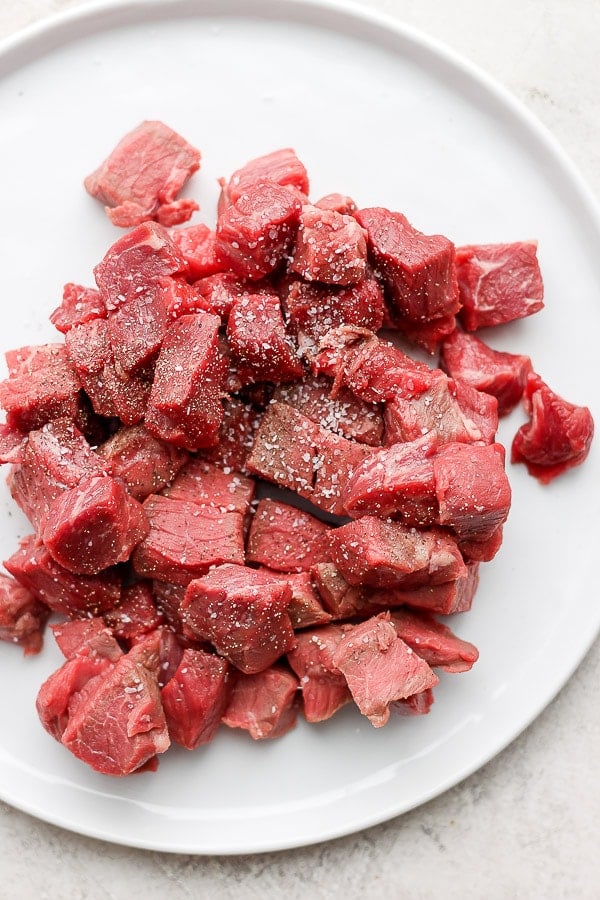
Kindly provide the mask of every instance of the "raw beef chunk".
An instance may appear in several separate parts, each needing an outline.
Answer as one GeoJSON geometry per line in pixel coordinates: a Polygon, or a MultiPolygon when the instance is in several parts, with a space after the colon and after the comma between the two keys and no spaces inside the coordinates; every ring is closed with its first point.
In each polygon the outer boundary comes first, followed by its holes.
{"type": "Polygon", "coordinates": [[[458,444],[449,444],[440,448],[433,459],[434,476],[439,513],[439,524],[451,528],[460,540],[486,541],[506,521],[510,507],[511,497],[510,485],[504,469],[504,449],[499,443],[487,446],[458,444]]]}
{"type": "Polygon", "coordinates": [[[127,376],[152,362],[160,348],[166,332],[168,315],[165,299],[166,287],[159,282],[154,282],[145,289],[130,295],[114,310],[108,314],[108,337],[116,364],[127,376]]]}
{"type": "Polygon", "coordinates": [[[391,709],[397,714],[403,716],[423,715],[428,714],[434,701],[433,693],[431,689],[425,689],[427,690],[416,693],[405,699],[394,701],[391,705],[391,709]]]}
{"type": "Polygon", "coordinates": [[[366,584],[375,587],[417,587],[451,581],[464,574],[465,566],[455,540],[438,528],[420,532],[394,521],[366,516],[331,531],[330,538],[332,560],[346,580],[353,584],[366,584]]]}
{"type": "Polygon", "coordinates": [[[20,548],[4,563],[6,569],[14,576],[16,580],[53,611],[72,617],[96,616],[118,604],[121,597],[121,579],[117,571],[113,569],[91,576],[74,575],[54,561],[45,547],[36,541],[34,535],[21,540],[20,548]]]}
{"type": "Polygon", "coordinates": [[[288,662],[300,680],[304,715],[307,721],[313,723],[323,721],[330,718],[343,706],[351,700],[351,696],[346,679],[333,661],[334,654],[345,633],[340,625],[328,625],[323,627],[297,634],[297,646],[287,654],[288,662]]]}
{"type": "Polygon", "coordinates": [[[537,244],[532,241],[507,244],[471,245],[457,248],[456,259],[457,274],[462,306],[459,318],[467,331],[474,331],[482,327],[498,325],[528,316],[543,308],[543,284],[537,258],[537,244]]]}
{"type": "Polygon", "coordinates": [[[233,303],[229,316],[227,326],[227,337],[234,359],[237,373],[243,384],[259,381],[284,382],[297,380],[302,377],[304,371],[295,347],[286,332],[279,297],[273,293],[263,291],[259,293],[246,293],[233,303]]]}
{"type": "Polygon", "coordinates": [[[143,504],[149,523],[149,534],[135,549],[132,560],[135,571],[141,576],[177,584],[186,585],[194,578],[207,572],[210,567],[225,562],[244,563],[243,516],[238,512],[222,512],[218,507],[202,506],[192,502],[151,494],[143,504]]]}
{"type": "Polygon", "coordinates": [[[521,427],[513,440],[511,459],[513,463],[524,462],[529,472],[543,484],[547,484],[563,472],[582,463],[588,455],[594,431],[594,423],[589,409],[569,403],[550,389],[536,373],[528,375],[524,396],[524,406],[531,420],[521,427]]]}
{"type": "Polygon", "coordinates": [[[190,460],[181,470],[170,486],[163,491],[164,495],[172,499],[188,501],[203,507],[211,507],[223,514],[235,512],[244,517],[248,514],[256,486],[254,481],[235,471],[225,471],[208,461],[199,457],[190,460]]]}
{"type": "Polygon", "coordinates": [[[305,358],[311,363],[320,346],[320,342],[324,339],[332,328],[351,326],[377,331],[381,328],[384,320],[384,304],[383,293],[376,279],[369,273],[356,284],[342,288],[311,283],[292,278],[285,279],[280,286],[283,301],[291,327],[296,335],[300,350],[305,358]]]}
{"type": "Polygon", "coordinates": [[[404,318],[390,316],[390,320],[386,327],[399,330],[407,340],[423,348],[432,354],[436,352],[441,342],[456,330],[456,317],[454,313],[424,322],[414,322],[404,318]]]}
{"type": "Polygon", "coordinates": [[[0,423],[0,464],[8,463],[13,464],[21,464],[23,457],[23,452],[27,439],[27,433],[11,427],[4,423],[0,423]]]}
{"type": "Polygon", "coordinates": [[[142,505],[127,493],[121,482],[108,476],[92,476],[82,480],[77,486],[62,493],[51,504],[39,536],[55,561],[74,574],[94,575],[109,567],[128,560],[133,549],[148,533],[149,527],[142,505]]]}
{"type": "Polygon", "coordinates": [[[68,661],[42,685],[37,700],[38,713],[44,727],[78,758],[100,773],[121,776],[140,769],[169,747],[170,743],[157,680],[159,663],[159,637],[155,633],[113,663],[99,656],[75,657],[68,661]]]}
{"type": "Polygon", "coordinates": [[[299,228],[291,255],[290,269],[308,281],[316,281],[328,284],[339,285],[355,284],[363,278],[366,268],[367,247],[365,233],[354,217],[331,210],[325,210],[306,204],[301,211],[299,228]]]}
{"type": "Polygon", "coordinates": [[[427,236],[415,229],[402,214],[382,208],[361,209],[355,214],[358,221],[368,234],[368,246],[375,265],[383,278],[397,313],[412,322],[425,322],[456,313],[460,307],[454,266],[455,258],[455,247],[449,240],[441,235],[427,236]]]}
{"type": "Polygon", "coordinates": [[[216,250],[216,234],[206,225],[200,222],[199,224],[172,230],[170,236],[179,249],[187,264],[187,277],[192,281],[213,275],[221,271],[222,266],[217,257],[216,250]]]}
{"type": "Polygon", "coordinates": [[[236,674],[228,704],[223,715],[222,723],[232,728],[241,728],[248,731],[253,740],[278,738],[295,726],[296,720],[296,712],[295,701],[298,683],[293,674],[281,667],[275,666],[255,674],[236,674]]]}
{"type": "Polygon", "coordinates": [[[398,635],[394,626],[389,619],[389,614],[382,614],[352,627],[342,638],[333,655],[333,663],[344,675],[353,698],[361,712],[376,728],[385,725],[390,715],[389,706],[392,702],[432,688],[439,680],[427,663],[414,652],[398,635]]]}
{"type": "Polygon", "coordinates": [[[150,584],[146,582],[136,582],[124,588],[121,599],[118,605],[104,613],[103,619],[115,637],[126,642],[133,642],[156,629],[162,624],[163,620],[155,604],[150,584]]]}
{"type": "Polygon", "coordinates": [[[199,206],[192,199],[176,200],[177,195],[191,175],[200,167],[200,153],[178,134],[160,121],[144,121],[121,139],[110,155],[97,170],[85,179],[84,184],[87,192],[106,205],[106,211],[113,224],[122,227],[133,227],[152,217],[167,225],[174,225],[187,220],[199,206]]]}
{"type": "Polygon", "coordinates": [[[50,320],[57,330],[65,334],[74,326],[87,323],[93,319],[106,317],[106,307],[99,290],[72,283],[68,283],[64,286],[62,304],[50,315],[50,320]]]}
{"type": "Polygon", "coordinates": [[[326,378],[312,379],[307,378],[302,381],[293,384],[277,386],[272,399],[293,407],[321,426],[358,442],[373,446],[381,446],[384,427],[382,411],[378,405],[366,403],[353,395],[349,390],[342,388],[337,391],[335,397],[331,397],[332,383],[326,378]]]}
{"type": "Polygon", "coordinates": [[[95,656],[104,658],[115,663],[122,655],[122,651],[111,630],[99,616],[87,619],[75,620],[51,626],[56,643],[67,660],[79,656],[91,657],[95,656]]]}
{"type": "Polygon", "coordinates": [[[147,288],[152,283],[162,277],[186,272],[187,264],[183,255],[165,228],[156,223],[146,221],[123,236],[110,247],[103,259],[94,269],[95,280],[109,312],[124,302],[127,297],[147,288]]]}
{"type": "Polygon", "coordinates": [[[325,210],[331,210],[343,214],[350,215],[356,211],[357,205],[351,197],[337,193],[332,193],[324,196],[315,202],[315,207],[325,210]]]}
{"type": "Polygon", "coordinates": [[[312,578],[324,605],[330,613],[333,620],[343,620],[362,615],[368,603],[366,590],[360,586],[349,584],[333,562],[321,562],[312,567],[311,574],[312,578]]]}
{"type": "Polygon", "coordinates": [[[9,486],[14,499],[39,533],[44,527],[53,503],[63,493],[78,486],[84,478],[109,475],[109,469],[106,461],[99,458],[90,448],[82,434],[68,419],[58,419],[30,433],[22,454],[21,464],[13,468],[9,477],[9,486]]]}
{"type": "Polygon", "coordinates": [[[502,416],[510,412],[521,399],[528,374],[532,371],[531,359],[527,356],[495,351],[478,338],[456,329],[450,336],[445,339],[441,349],[440,364],[448,374],[478,390],[493,395],[498,400],[498,414],[502,416]]]}
{"type": "Polygon", "coordinates": [[[67,417],[74,419],[78,411],[80,382],[72,368],[63,344],[48,344],[25,348],[5,354],[10,377],[0,383],[0,405],[7,413],[6,420],[8,427],[26,432],[40,427],[56,418],[67,417]]]}
{"type": "Polygon", "coordinates": [[[291,189],[292,193],[308,194],[309,184],[306,170],[293,149],[289,148],[284,148],[251,160],[241,168],[234,172],[224,189],[225,194],[228,202],[235,203],[252,185],[266,180],[291,189]]]}
{"type": "Polygon", "coordinates": [[[350,473],[371,453],[370,448],[343,438],[319,426],[293,408],[276,401],[269,406],[261,421],[247,465],[250,471],[279,485],[293,490],[325,511],[339,515],[343,514],[342,493],[350,473]]]}
{"type": "Polygon", "coordinates": [[[157,493],[172,481],[177,473],[188,459],[188,453],[154,437],[141,425],[128,427],[122,427],[111,437],[98,448],[98,455],[109,465],[114,476],[120,479],[126,486],[129,493],[138,500],[142,501],[152,493],[157,493]]]}
{"type": "Polygon", "coordinates": [[[168,328],[157,360],[154,379],[147,407],[145,422],[147,429],[157,437],[184,449],[195,450],[216,443],[223,418],[221,359],[218,350],[218,331],[220,323],[217,317],[207,313],[183,315],[168,328]]]}
{"type": "Polygon", "coordinates": [[[117,417],[126,425],[138,424],[143,418],[151,385],[151,381],[148,373],[142,372],[129,376],[118,369],[110,341],[108,322],[104,319],[95,319],[86,323],[72,327],[66,336],[66,351],[96,414],[108,417],[117,417]]]}
{"type": "Polygon", "coordinates": [[[326,624],[331,620],[331,616],[324,610],[317,593],[313,586],[311,577],[308,572],[289,573],[281,573],[269,570],[271,576],[273,580],[285,583],[291,588],[292,596],[287,611],[294,630],[302,629],[311,626],[326,624]]]}
{"type": "Polygon", "coordinates": [[[36,654],[41,650],[43,639],[43,630],[49,614],[49,608],[38,600],[29,590],[17,582],[14,578],[0,573],[0,640],[20,645],[26,655],[36,654]]]}
{"type": "Polygon", "coordinates": [[[253,518],[248,537],[246,558],[248,562],[258,563],[283,572],[296,572],[309,571],[313,565],[327,557],[325,537],[331,528],[307,512],[272,499],[261,499],[253,518]]]}
{"type": "Polygon", "coordinates": [[[204,302],[208,311],[220,317],[226,325],[232,307],[236,301],[247,293],[256,293],[256,285],[246,282],[230,272],[220,272],[213,275],[204,277],[194,283],[194,289],[204,302]]]}
{"type": "Polygon", "coordinates": [[[478,659],[479,653],[474,645],[460,639],[446,626],[438,622],[428,613],[400,609],[391,612],[391,621],[401,639],[432,667],[439,667],[449,672],[461,672],[468,671],[478,659]]]}
{"type": "Polygon", "coordinates": [[[230,693],[229,676],[229,663],[214,654],[195,649],[187,648],[183,652],[180,664],[174,674],[162,689],[161,694],[162,703],[171,740],[190,750],[211,741],[215,735],[228,702],[230,693]]]}
{"type": "Polygon", "coordinates": [[[290,250],[298,226],[301,204],[288,189],[268,180],[251,185],[232,203],[219,213],[216,232],[217,257],[238,276],[257,280],[277,269],[290,250]]]}
{"type": "Polygon", "coordinates": [[[246,675],[263,671],[295,645],[295,639],[287,609],[291,599],[292,592],[288,584],[273,580],[269,572],[263,569],[258,570],[234,565],[222,565],[190,583],[181,606],[181,612],[190,635],[194,637],[210,641],[219,653],[246,675]]]}

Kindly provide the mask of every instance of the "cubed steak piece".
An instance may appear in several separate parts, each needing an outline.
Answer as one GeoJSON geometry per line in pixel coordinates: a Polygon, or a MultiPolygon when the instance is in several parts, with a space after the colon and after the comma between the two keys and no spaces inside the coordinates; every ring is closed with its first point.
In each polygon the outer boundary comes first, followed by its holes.
{"type": "Polygon", "coordinates": [[[226,658],[238,669],[246,674],[253,674],[265,670],[295,645],[295,637],[287,610],[292,596],[291,588],[286,582],[276,581],[266,569],[257,570],[237,565],[222,565],[190,583],[181,606],[181,613],[190,636],[210,641],[220,655],[226,658]]]}
{"type": "Polygon", "coordinates": [[[389,447],[375,452],[354,471],[348,480],[343,495],[344,507],[348,515],[355,517],[366,514],[379,516],[400,515],[405,523],[424,526],[435,522],[438,516],[433,464],[433,458],[438,446],[438,440],[435,431],[412,441],[396,443],[389,447]]]}
{"type": "Polygon", "coordinates": [[[171,741],[191,750],[212,740],[217,731],[230,696],[229,663],[216,655],[201,650],[186,648],[176,671],[162,689],[161,698],[171,741]]]}
{"type": "Polygon", "coordinates": [[[0,464],[8,463],[12,465],[16,465],[22,463],[24,451],[28,437],[27,433],[11,427],[4,423],[0,423],[0,464]]]}
{"type": "Polygon", "coordinates": [[[92,451],[82,434],[69,419],[61,418],[31,432],[23,449],[21,463],[13,467],[9,476],[9,485],[13,498],[38,532],[42,530],[52,505],[61,494],[79,485],[84,478],[109,475],[109,465],[92,451]]]}
{"type": "Polygon", "coordinates": [[[380,405],[365,403],[343,387],[332,397],[333,384],[330,379],[309,377],[299,382],[277,386],[272,399],[293,407],[321,426],[352,440],[372,446],[381,446],[384,428],[383,416],[380,405]]]}
{"type": "Polygon", "coordinates": [[[233,173],[229,181],[224,187],[224,192],[227,202],[235,203],[252,185],[266,180],[291,189],[294,194],[298,192],[306,196],[309,190],[309,183],[306,169],[292,148],[283,148],[251,160],[233,173]]]}
{"type": "Polygon", "coordinates": [[[146,428],[156,437],[188,450],[195,450],[215,444],[223,418],[222,393],[222,362],[218,346],[219,318],[208,313],[201,312],[182,316],[170,325],[166,332],[156,364],[154,379],[147,407],[145,421],[146,428]]]}
{"type": "Polygon", "coordinates": [[[438,349],[441,342],[456,329],[456,317],[453,313],[423,322],[416,322],[389,314],[389,319],[386,323],[386,327],[400,331],[407,340],[414,344],[423,348],[433,355],[438,349]]]}
{"type": "Polygon", "coordinates": [[[434,701],[433,691],[430,688],[414,694],[407,698],[392,702],[391,707],[392,711],[398,715],[405,716],[424,715],[429,713],[434,701]]]}
{"type": "Polygon", "coordinates": [[[92,657],[97,656],[115,662],[121,657],[123,652],[112,632],[106,625],[103,619],[99,617],[94,617],[64,622],[51,626],[56,643],[67,660],[80,656],[92,657]]]}
{"type": "Polygon", "coordinates": [[[95,279],[108,311],[116,309],[128,297],[146,288],[161,277],[187,272],[186,260],[178,247],[171,238],[167,230],[155,222],[145,221],[116,241],[109,249],[102,260],[94,269],[95,279]]]}
{"type": "Polygon", "coordinates": [[[142,501],[152,493],[157,493],[172,482],[177,473],[188,459],[188,453],[151,435],[142,425],[121,428],[98,448],[97,454],[109,465],[113,475],[124,483],[129,493],[138,500],[142,501]]]}
{"type": "Polygon", "coordinates": [[[237,673],[234,678],[230,698],[222,719],[223,723],[231,728],[240,728],[248,731],[253,740],[270,739],[280,737],[295,726],[297,716],[295,702],[298,685],[298,681],[292,673],[280,666],[274,666],[255,674],[247,674],[237,673]]]}
{"type": "Polygon", "coordinates": [[[448,444],[438,449],[433,459],[435,488],[439,511],[438,524],[451,528],[460,540],[484,542],[489,539],[506,520],[510,509],[511,497],[510,484],[504,468],[504,447],[499,444],[486,445],[448,444]]]}
{"type": "Polygon", "coordinates": [[[61,333],[65,334],[76,325],[85,324],[93,319],[106,317],[106,306],[99,290],[72,283],[68,283],[64,285],[62,301],[50,316],[50,321],[61,333]]]}
{"type": "Polygon", "coordinates": [[[225,271],[204,277],[195,282],[193,287],[198,295],[204,302],[208,311],[220,317],[226,325],[232,306],[236,301],[247,293],[253,293],[256,289],[252,282],[247,282],[231,272],[225,271]]]}
{"type": "Polygon", "coordinates": [[[37,700],[37,709],[44,727],[78,758],[100,773],[120,776],[129,774],[149,764],[155,768],[155,755],[167,750],[170,743],[158,685],[159,651],[159,636],[155,632],[113,663],[100,656],[77,656],[68,661],[42,685],[37,700]]]}
{"type": "Polygon", "coordinates": [[[581,464],[586,458],[589,452],[594,432],[594,422],[590,411],[587,407],[577,406],[565,400],[549,388],[539,375],[531,373],[528,377],[523,398],[525,409],[530,417],[530,421],[520,427],[512,443],[511,461],[515,463],[522,462],[526,465],[528,472],[543,484],[547,484],[564,472],[581,464]]]}
{"type": "Polygon", "coordinates": [[[271,568],[270,572],[274,580],[289,584],[292,594],[291,599],[287,609],[294,631],[308,627],[325,624],[331,620],[331,616],[323,607],[320,601],[319,596],[312,583],[310,572],[286,573],[275,572],[271,568]]]}
{"type": "Polygon", "coordinates": [[[274,292],[262,291],[258,293],[246,293],[233,303],[227,322],[227,338],[233,357],[237,373],[243,384],[259,381],[281,382],[294,381],[302,377],[304,371],[295,346],[286,331],[279,298],[274,292]]]}
{"type": "Polygon", "coordinates": [[[106,319],[93,319],[88,322],[72,327],[66,335],[66,351],[70,361],[91,403],[94,413],[107,417],[117,417],[126,425],[138,424],[143,418],[151,386],[151,377],[149,372],[141,372],[128,375],[117,367],[110,339],[108,323],[106,319]]]}
{"type": "Polygon", "coordinates": [[[278,401],[270,404],[262,418],[247,465],[249,471],[281,486],[291,489],[326,512],[336,515],[343,515],[342,493],[350,474],[371,452],[370,448],[344,438],[318,425],[291,407],[278,401]]]}
{"type": "Polygon", "coordinates": [[[10,377],[0,382],[0,407],[6,411],[6,422],[9,427],[25,432],[38,428],[55,419],[63,417],[74,419],[77,414],[81,384],[68,358],[63,344],[47,344],[38,346],[25,347],[5,354],[10,377]]]}
{"type": "Polygon", "coordinates": [[[109,476],[91,476],[81,480],[77,486],[61,493],[50,506],[40,533],[40,537],[54,560],[73,574],[94,575],[109,567],[128,560],[134,547],[148,534],[149,526],[142,505],[128,494],[121,482],[109,476]]]}
{"type": "Polygon", "coordinates": [[[453,673],[464,672],[470,670],[479,657],[477,648],[472,644],[457,637],[448,626],[441,624],[429,613],[400,609],[391,612],[391,621],[401,639],[432,667],[439,667],[446,671],[453,673]]]}
{"type": "Polygon", "coordinates": [[[244,564],[244,538],[242,513],[235,511],[222,512],[220,508],[200,505],[193,502],[156,495],[150,495],[143,504],[149,524],[149,533],[134,550],[132,560],[134,570],[140,576],[185,586],[193,579],[207,572],[211,566],[226,562],[244,564]]]}
{"type": "Polygon", "coordinates": [[[314,206],[323,210],[331,210],[343,214],[349,215],[354,213],[357,208],[357,204],[351,197],[336,192],[325,195],[315,202],[314,206]]]}
{"type": "Polygon", "coordinates": [[[170,236],[179,249],[187,264],[187,277],[193,282],[199,279],[211,276],[222,270],[222,265],[218,259],[216,252],[216,233],[203,223],[171,230],[170,236]]]}
{"type": "Polygon", "coordinates": [[[528,374],[532,371],[531,359],[527,356],[493,350],[474,335],[468,334],[457,329],[444,340],[441,348],[440,365],[451,377],[469,385],[479,391],[490,394],[498,400],[498,412],[500,416],[508,414],[521,400],[528,374]]]}
{"type": "Polygon", "coordinates": [[[251,404],[229,396],[223,402],[223,420],[219,430],[218,443],[210,448],[202,449],[202,457],[213,462],[225,470],[233,470],[246,473],[246,462],[254,442],[254,436],[259,424],[261,416],[251,404]]]}
{"type": "Polygon", "coordinates": [[[152,362],[160,348],[166,332],[168,321],[168,312],[165,300],[166,287],[159,282],[153,282],[144,289],[127,296],[117,309],[110,311],[108,315],[108,337],[116,364],[127,376],[152,362]]]}
{"type": "Polygon", "coordinates": [[[309,571],[312,566],[328,557],[328,553],[325,537],[330,530],[329,526],[307,512],[276,500],[265,498],[260,501],[253,517],[247,541],[246,558],[248,562],[257,563],[282,572],[296,572],[309,571]]]}
{"type": "Polygon", "coordinates": [[[176,200],[178,194],[188,179],[200,167],[200,153],[177,133],[160,121],[144,121],[122,138],[108,157],[84,182],[87,192],[104,204],[107,214],[114,225],[128,228],[153,218],[168,226],[186,221],[199,206],[192,199],[176,200]]]}
{"type": "Polygon", "coordinates": [[[350,628],[339,643],[333,655],[333,664],[344,674],[353,699],[361,713],[367,717],[376,728],[387,724],[390,713],[389,707],[392,702],[403,699],[431,688],[437,684],[439,680],[427,663],[399,638],[395,627],[389,619],[389,614],[382,614],[350,628]]]}
{"type": "Polygon", "coordinates": [[[255,481],[235,471],[225,471],[214,464],[200,457],[194,457],[180,471],[170,486],[163,491],[163,495],[175,500],[183,500],[204,507],[210,507],[222,513],[238,512],[243,517],[249,513],[256,486],[255,481]]]}
{"type": "Polygon", "coordinates": [[[358,283],[344,287],[305,282],[297,278],[288,277],[282,281],[279,287],[290,325],[297,338],[300,350],[305,358],[312,363],[322,341],[333,327],[353,326],[376,332],[383,326],[385,306],[382,289],[370,271],[358,283]]]}
{"type": "Polygon", "coordinates": [[[219,212],[216,231],[216,246],[219,260],[238,276],[256,280],[275,271],[285,259],[292,245],[298,226],[301,204],[291,191],[272,181],[265,180],[251,185],[233,202],[219,212]]]}
{"type": "Polygon", "coordinates": [[[452,581],[464,574],[465,566],[455,539],[440,529],[435,528],[425,531],[420,531],[392,520],[366,516],[330,531],[331,559],[349,584],[363,584],[381,588],[396,587],[418,587],[452,581]]]}
{"type": "Polygon", "coordinates": [[[297,646],[287,654],[289,664],[299,678],[304,716],[308,722],[315,723],[329,719],[342,707],[352,699],[347,681],[343,674],[333,662],[333,656],[345,633],[341,625],[328,625],[297,634],[297,646]]]}
{"type": "Polygon", "coordinates": [[[368,602],[365,589],[358,585],[350,585],[333,562],[321,562],[312,567],[311,574],[314,583],[324,605],[331,615],[332,620],[339,621],[359,616],[369,615],[368,602]]]}
{"type": "Polygon", "coordinates": [[[133,643],[147,634],[158,628],[165,620],[158,610],[153,597],[152,588],[149,582],[140,581],[131,584],[123,588],[122,595],[118,605],[107,611],[103,615],[103,620],[116,638],[129,644],[133,643]]]}
{"type": "Polygon", "coordinates": [[[355,215],[361,226],[366,230],[369,252],[387,287],[395,312],[412,322],[424,322],[456,313],[460,307],[455,270],[455,248],[451,241],[441,235],[428,236],[415,229],[401,213],[390,211],[384,208],[377,207],[358,210],[355,215]]]}
{"type": "Polygon", "coordinates": [[[3,563],[5,567],[19,583],[53,611],[72,618],[86,616],[96,616],[118,604],[121,597],[122,581],[117,569],[112,569],[90,576],[75,575],[62,567],[51,557],[47,549],[32,535],[23,539],[18,550],[3,563]]]}
{"type": "Polygon", "coordinates": [[[532,241],[503,244],[468,245],[457,248],[456,266],[461,305],[460,320],[467,331],[471,332],[483,327],[498,325],[531,315],[543,308],[543,282],[537,258],[537,243],[532,241]]]}
{"type": "Polygon", "coordinates": [[[44,628],[50,612],[49,608],[38,600],[31,592],[16,581],[13,577],[0,573],[0,640],[19,645],[23,650],[25,655],[37,654],[42,648],[44,628]]]}
{"type": "Polygon", "coordinates": [[[290,269],[306,280],[336,285],[347,285],[354,284],[361,280],[365,274],[367,253],[366,233],[352,216],[339,213],[333,210],[325,210],[308,204],[302,207],[299,227],[291,254],[290,269]]]}

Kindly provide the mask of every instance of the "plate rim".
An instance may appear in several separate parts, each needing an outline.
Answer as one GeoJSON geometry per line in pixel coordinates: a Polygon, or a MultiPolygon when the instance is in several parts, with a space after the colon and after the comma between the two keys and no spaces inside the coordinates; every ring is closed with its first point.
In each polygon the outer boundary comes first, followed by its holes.
{"type": "MultiPolygon", "coordinates": [[[[265,18],[264,9],[270,10],[269,18],[284,21],[294,14],[315,27],[322,27],[316,17],[324,13],[332,21],[361,22],[393,36],[395,41],[402,41],[459,71],[469,82],[478,86],[516,120],[526,135],[535,139],[537,147],[559,168],[600,237],[600,202],[558,139],[523,102],[497,79],[444,42],[401,20],[350,0],[259,0],[252,4],[239,0],[94,0],[86,4],[53,13],[0,40],[0,63],[9,61],[8,75],[54,51],[59,47],[110,29],[112,16],[114,27],[141,23],[140,14],[147,10],[153,17],[159,14],[169,20],[187,15],[199,20],[211,16],[238,16],[255,20],[265,18]],[[18,54],[30,50],[30,57],[19,63],[18,54]],[[18,61],[10,67],[11,55],[18,61]]],[[[33,803],[12,798],[1,790],[0,798],[11,806],[39,819],[77,834],[132,848],[200,856],[250,854],[305,847],[354,833],[400,816],[438,797],[479,770],[502,752],[539,717],[571,678],[586,656],[600,633],[600,609],[595,627],[581,637],[577,651],[541,699],[514,723],[499,742],[426,791],[410,804],[391,803],[367,815],[359,813],[343,825],[312,830],[311,835],[283,835],[266,841],[261,835],[257,840],[225,847],[221,845],[197,847],[192,843],[167,846],[161,840],[116,836],[105,829],[78,825],[67,816],[42,810],[33,803]]]]}

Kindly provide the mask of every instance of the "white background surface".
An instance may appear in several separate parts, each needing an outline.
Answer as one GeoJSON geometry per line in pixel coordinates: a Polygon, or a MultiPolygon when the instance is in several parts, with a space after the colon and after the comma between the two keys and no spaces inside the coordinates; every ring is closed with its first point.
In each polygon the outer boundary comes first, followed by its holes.
{"type": "MultiPolygon", "coordinates": [[[[594,688],[598,681],[600,655],[597,644],[571,682],[538,721],[496,760],[448,794],[391,823],[318,847],[283,853],[221,860],[171,856],[127,850],[77,837],[0,806],[0,897],[209,897],[439,897],[598,897],[600,893],[597,816],[600,805],[600,725],[594,688]]],[[[418,3],[370,3],[440,38],[499,78],[545,121],[579,165],[596,193],[600,193],[598,97],[595,62],[600,33],[600,8],[595,3],[453,3],[451,8],[422,0],[418,3]]],[[[0,14],[0,30],[5,34],[39,15],[74,4],[4,0],[0,14]]]]}

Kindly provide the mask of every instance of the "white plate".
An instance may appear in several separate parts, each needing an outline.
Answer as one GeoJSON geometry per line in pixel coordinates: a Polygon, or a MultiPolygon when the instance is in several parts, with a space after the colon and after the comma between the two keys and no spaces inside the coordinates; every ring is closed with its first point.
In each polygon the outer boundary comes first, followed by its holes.
{"type": "MultiPolygon", "coordinates": [[[[0,191],[2,198],[2,344],[5,349],[54,337],[46,319],[67,280],[91,283],[91,269],[118,234],[80,184],[124,132],[144,118],[162,118],[203,150],[204,166],[190,186],[209,222],[214,215],[216,179],[253,156],[281,146],[293,145],[311,172],[314,196],[338,189],[365,205],[384,205],[404,211],[419,229],[447,234],[458,243],[538,238],[548,308],[533,319],[496,331],[490,338],[497,347],[531,354],[537,369],[563,396],[598,410],[597,345],[599,332],[600,230],[594,203],[568,161],[531,117],[486,77],[428,39],[374,15],[331,2],[172,2],[100,4],[66,15],[6,43],[0,55],[0,191]]],[[[11,804],[68,829],[129,845],[193,853],[252,852],[307,844],[359,829],[406,811],[449,788],[491,758],[531,722],[568,678],[590,645],[600,624],[595,575],[600,524],[599,463],[596,447],[585,465],[544,489],[519,467],[510,468],[515,498],[501,555],[485,568],[473,612],[454,619],[457,633],[479,645],[481,660],[470,674],[443,677],[431,715],[411,720],[397,718],[379,731],[348,709],[321,726],[300,726],[280,741],[253,744],[243,733],[222,732],[211,746],[191,754],[171,749],[157,772],[118,780],[95,775],[43,732],[32,707],[39,683],[61,660],[50,639],[41,657],[23,660],[15,647],[0,646],[0,796],[11,804]]],[[[7,557],[27,527],[3,490],[0,548],[7,557]]],[[[508,443],[521,420],[517,413],[504,423],[501,436],[508,443]]]]}

